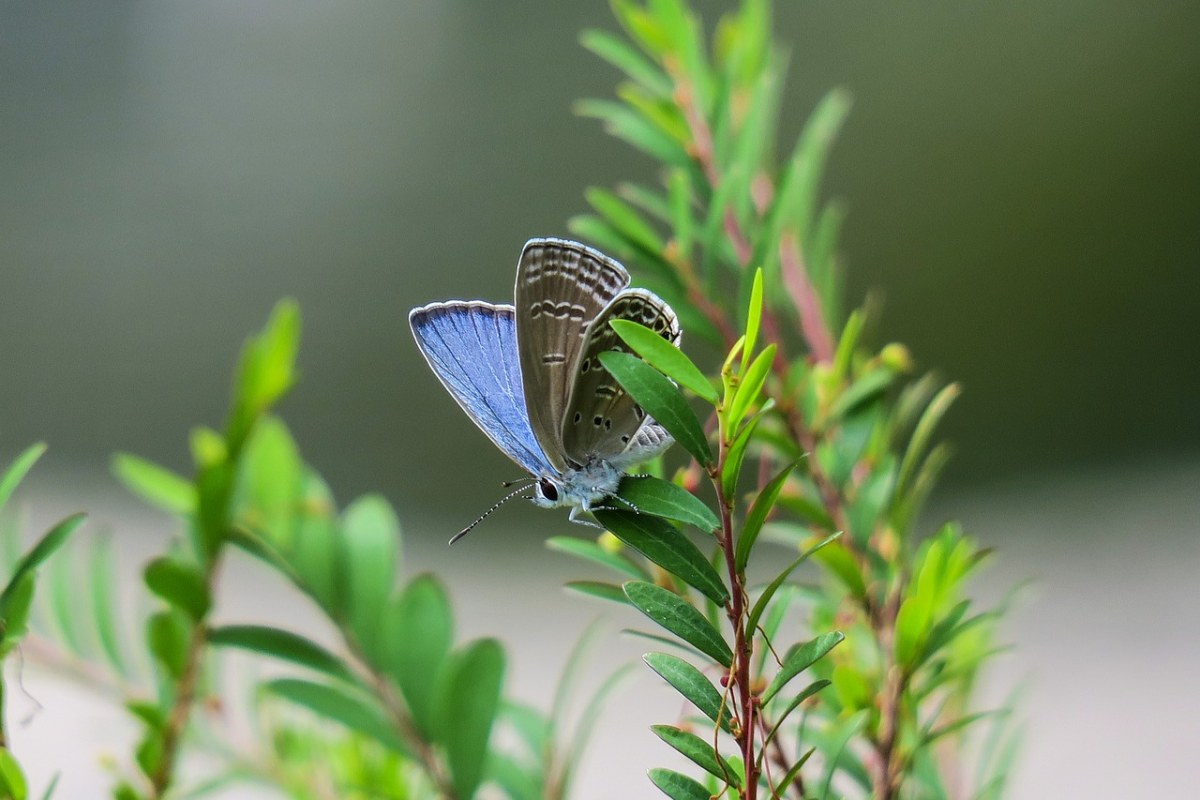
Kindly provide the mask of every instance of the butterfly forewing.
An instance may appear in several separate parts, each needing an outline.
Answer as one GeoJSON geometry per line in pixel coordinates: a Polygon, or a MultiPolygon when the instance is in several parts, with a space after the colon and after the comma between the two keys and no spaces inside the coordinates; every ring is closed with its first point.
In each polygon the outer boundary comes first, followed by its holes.
{"type": "Polygon", "coordinates": [[[627,289],[619,294],[590,325],[585,335],[585,344],[570,395],[562,429],[562,439],[567,457],[578,463],[585,463],[594,456],[609,461],[618,460],[632,446],[645,448],[651,439],[665,447],[671,440],[640,408],[599,361],[599,354],[608,351],[631,352],[609,324],[614,319],[631,320],[653,330],[675,345],[679,344],[681,333],[676,315],[667,304],[651,292],[641,289],[627,289]]]}
{"type": "Polygon", "coordinates": [[[440,381],[481,430],[506,454],[532,475],[548,474],[553,471],[530,427],[518,364],[516,327],[513,307],[480,302],[451,301],[413,309],[409,317],[411,329],[422,353],[440,381]]]}
{"type": "Polygon", "coordinates": [[[526,244],[519,263],[515,291],[520,364],[530,426],[543,452],[560,472],[568,466],[566,458],[575,458],[564,446],[564,422],[590,324],[629,283],[629,275],[621,265],[592,249],[576,243],[557,239],[534,239],[526,244]]]}

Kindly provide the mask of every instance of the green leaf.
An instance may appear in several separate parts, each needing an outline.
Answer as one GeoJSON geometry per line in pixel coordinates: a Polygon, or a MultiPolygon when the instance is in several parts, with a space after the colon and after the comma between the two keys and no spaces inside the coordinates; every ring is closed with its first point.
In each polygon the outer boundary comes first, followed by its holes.
{"type": "Polygon", "coordinates": [[[784,467],[762,490],[752,505],[743,524],[736,543],[735,565],[739,574],[744,573],[750,553],[768,516],[773,509],[777,499],[796,463],[792,462],[784,467]]]}
{"type": "Polygon", "coordinates": [[[351,730],[364,735],[399,753],[411,756],[411,752],[392,725],[382,712],[377,699],[366,697],[337,685],[331,685],[293,678],[282,678],[265,683],[264,689],[278,696],[303,707],[322,717],[342,725],[351,730]]]}
{"type": "Polygon", "coordinates": [[[118,453],[113,458],[112,467],[115,475],[130,491],[152,506],[179,516],[187,516],[193,514],[196,508],[196,491],[193,484],[171,471],[150,461],[128,453],[118,453]]]}
{"type": "Polygon", "coordinates": [[[651,730],[662,740],[694,763],[719,779],[727,782],[736,787],[740,786],[740,777],[720,755],[714,751],[711,743],[693,734],[668,725],[652,725],[651,730]]]}
{"type": "Polygon", "coordinates": [[[672,592],[650,583],[631,581],[624,584],[624,589],[631,602],[650,618],[722,665],[728,667],[732,662],[732,654],[721,634],[696,608],[672,592]]]}
{"type": "Polygon", "coordinates": [[[0,619],[3,635],[0,656],[8,652],[26,633],[30,608],[32,604],[36,581],[36,573],[26,573],[16,584],[9,584],[14,588],[0,599],[0,619]]]}
{"type": "Polygon", "coordinates": [[[353,671],[338,657],[320,645],[299,634],[285,630],[260,625],[230,625],[211,630],[207,639],[213,645],[237,648],[259,653],[293,663],[341,680],[354,682],[355,678],[353,671]]]}
{"type": "Polygon", "coordinates": [[[5,588],[0,594],[0,605],[4,604],[16,585],[25,575],[38,567],[69,539],[83,522],[86,515],[82,513],[77,513],[62,520],[49,530],[17,563],[5,588]]]}
{"type": "Polygon", "coordinates": [[[28,795],[27,784],[22,769],[14,756],[6,749],[0,748],[0,797],[4,800],[26,800],[28,795]]]}
{"type": "Polygon", "coordinates": [[[702,427],[693,412],[675,386],[659,372],[636,356],[619,352],[606,352],[599,355],[601,363],[621,384],[637,403],[660,424],[690,453],[704,466],[709,466],[712,462],[711,452],[702,427]]]}
{"type": "Polygon", "coordinates": [[[243,527],[264,533],[275,548],[286,550],[290,548],[296,535],[297,516],[304,510],[305,468],[297,444],[286,426],[279,418],[268,415],[259,421],[245,447],[240,460],[235,517],[243,527]]]}
{"type": "Polygon", "coordinates": [[[181,611],[165,610],[154,614],[147,620],[146,638],[149,649],[158,662],[172,679],[178,680],[185,670],[193,627],[181,611]]]}
{"type": "Polygon", "coordinates": [[[722,470],[722,487],[726,497],[733,497],[736,492],[737,484],[748,446],[761,419],[761,413],[750,418],[737,434],[728,450],[722,470]]]}
{"type": "Polygon", "coordinates": [[[673,91],[673,83],[660,69],[631,47],[621,38],[608,32],[599,30],[586,30],[580,38],[583,46],[622,71],[632,79],[650,91],[665,97],[670,97],[673,91]]]}
{"type": "Polygon", "coordinates": [[[764,384],[775,357],[776,346],[772,344],[766,347],[751,363],[742,377],[728,411],[726,419],[730,429],[736,429],[750,408],[759,398],[764,384]]]}
{"type": "Polygon", "coordinates": [[[761,266],[755,270],[750,300],[748,307],[745,335],[742,358],[739,374],[744,377],[746,374],[750,356],[756,346],[758,333],[761,325],[763,283],[761,266]]]}
{"type": "Polygon", "coordinates": [[[298,304],[289,298],[276,304],[266,325],[260,334],[249,338],[244,349],[234,390],[234,415],[231,419],[228,440],[236,447],[243,441],[254,421],[280,399],[291,387],[296,380],[295,361],[299,346],[301,321],[298,304]]]}
{"type": "Polygon", "coordinates": [[[382,637],[384,658],[380,666],[396,681],[412,714],[414,722],[425,739],[432,739],[437,731],[436,691],[453,638],[453,616],[445,591],[439,581],[431,575],[422,575],[412,580],[394,601],[389,614],[383,620],[382,637]]]}
{"type": "Polygon", "coordinates": [[[716,602],[723,604],[728,598],[728,591],[719,575],[702,553],[682,532],[665,520],[626,510],[598,510],[593,513],[598,522],[619,539],[689,585],[697,589],[716,602]]]}
{"type": "Polygon", "coordinates": [[[113,560],[113,550],[111,538],[96,538],[89,559],[89,589],[97,639],[109,663],[119,676],[127,673],[118,631],[117,590],[119,583],[113,560]]]}
{"type": "Polygon", "coordinates": [[[690,174],[687,170],[676,168],[668,172],[667,185],[669,200],[669,215],[668,220],[671,224],[674,241],[679,256],[686,264],[692,260],[692,252],[694,220],[692,214],[692,188],[690,174]]]}
{"type": "Polygon", "coordinates": [[[847,379],[858,342],[866,322],[866,313],[862,310],[854,310],[848,317],[838,343],[832,368],[830,372],[830,378],[833,383],[838,384],[847,379]]]}
{"type": "Polygon", "coordinates": [[[51,800],[57,788],[61,776],[61,772],[56,772],[51,779],[41,797],[41,800],[51,800]]]}
{"type": "Polygon", "coordinates": [[[598,100],[580,100],[574,106],[575,114],[600,119],[604,124],[606,132],[626,142],[657,160],[669,165],[688,167],[692,166],[691,158],[681,143],[674,139],[637,112],[622,103],[598,100]]]}
{"type": "Polygon", "coordinates": [[[761,616],[767,607],[771,599],[784,583],[791,573],[812,555],[842,535],[840,531],[829,536],[804,552],[777,576],[763,591],[750,612],[747,622],[747,629],[752,631],[756,629],[761,616]]]}
{"type": "Polygon", "coordinates": [[[827,679],[820,679],[810,684],[789,700],[787,704],[775,718],[773,727],[768,737],[768,743],[782,727],[783,723],[795,709],[799,707],[804,701],[833,683],[827,679]]]}
{"type": "Polygon", "coordinates": [[[588,581],[581,580],[566,582],[565,589],[587,596],[629,605],[629,601],[621,587],[617,585],[596,581],[588,581]]]}
{"type": "Polygon", "coordinates": [[[643,656],[643,660],[657,673],[707,717],[727,732],[730,730],[731,710],[728,705],[724,704],[720,692],[702,672],[690,663],[678,657],[662,653],[648,653],[643,656]]]}
{"type": "Polygon", "coordinates": [[[690,359],[677,346],[649,328],[631,320],[615,319],[608,323],[633,351],[649,364],[682,386],[713,405],[719,402],[719,395],[708,379],[690,359]]]}
{"type": "Polygon", "coordinates": [[[958,384],[949,384],[941,389],[928,404],[917,423],[903,457],[898,475],[894,494],[895,502],[903,498],[910,488],[911,482],[924,455],[928,448],[929,442],[938,423],[961,392],[958,384]]]}
{"type": "Polygon", "coordinates": [[[652,768],[648,773],[650,780],[665,794],[673,800],[712,800],[712,795],[704,785],[689,777],[671,770],[662,768],[652,768]]]}
{"type": "Polygon", "coordinates": [[[458,798],[472,798],[483,775],[491,730],[497,713],[505,668],[505,657],[501,645],[491,638],[472,642],[451,658],[441,696],[441,719],[445,722],[440,732],[458,798]]]}
{"type": "Polygon", "coordinates": [[[621,235],[637,247],[650,253],[661,253],[664,248],[664,243],[659,235],[641,216],[638,212],[622,199],[608,190],[597,187],[592,187],[585,191],[586,199],[599,215],[604,219],[621,235]]]}
{"type": "Polygon", "coordinates": [[[690,524],[702,531],[709,532],[715,531],[721,522],[709,507],[685,489],[673,483],[654,476],[627,476],[621,480],[618,496],[633,506],[638,512],[690,524]]]}
{"type": "Polygon", "coordinates": [[[831,574],[838,578],[854,597],[861,598],[866,597],[866,582],[860,566],[855,558],[845,546],[839,543],[831,547],[823,548],[816,558],[831,574]]]}
{"type": "Polygon", "coordinates": [[[932,600],[927,594],[917,593],[907,598],[901,604],[896,618],[894,652],[897,663],[911,670],[916,666],[921,650],[921,645],[929,630],[932,614],[932,600]]]}
{"type": "Polygon", "coordinates": [[[16,488],[31,469],[47,448],[47,444],[39,442],[28,447],[17,456],[0,478],[0,510],[4,507],[16,488]]]}
{"type": "Polygon", "coordinates": [[[172,606],[185,612],[193,620],[199,622],[205,618],[211,606],[210,593],[204,577],[196,566],[165,556],[151,561],[144,570],[144,581],[149,590],[172,606]]]}
{"type": "Polygon", "coordinates": [[[342,515],[340,543],[343,555],[342,562],[347,573],[345,580],[348,618],[358,642],[369,656],[378,653],[376,638],[380,625],[380,615],[386,607],[392,592],[398,555],[399,523],[390,505],[380,496],[370,495],[359,499],[350,505],[342,515]]]}
{"type": "MultiPolygon", "coordinates": [[[[556,536],[547,540],[546,544],[549,549],[569,554],[581,559],[589,561],[621,573],[629,578],[643,580],[651,579],[649,573],[633,560],[623,553],[609,551],[595,541],[566,536],[556,536]]],[[[620,593],[619,587],[614,587],[620,593]]],[[[622,603],[625,598],[622,593],[622,603]]]]}
{"type": "Polygon", "coordinates": [[[835,89],[826,95],[813,112],[799,138],[780,181],[779,188],[756,242],[750,263],[762,265],[769,280],[775,277],[778,260],[778,245],[785,230],[793,230],[799,242],[808,242],[813,219],[820,178],[827,156],[837,132],[848,113],[850,103],[848,93],[835,89]]]}
{"type": "Polygon", "coordinates": [[[836,399],[831,410],[831,418],[836,419],[841,419],[883,394],[891,385],[897,377],[895,372],[883,367],[879,367],[868,371],[860,376],[836,399]]]}
{"type": "Polygon", "coordinates": [[[823,800],[829,799],[834,777],[841,770],[846,769],[840,763],[850,741],[854,737],[867,721],[869,712],[862,711],[846,719],[829,731],[822,750],[826,760],[824,777],[819,797],[823,800]]]}
{"type": "Polygon", "coordinates": [[[806,643],[794,645],[785,656],[782,666],[762,696],[762,703],[767,703],[794,677],[814,664],[845,638],[841,632],[835,631],[819,635],[806,643]]]}

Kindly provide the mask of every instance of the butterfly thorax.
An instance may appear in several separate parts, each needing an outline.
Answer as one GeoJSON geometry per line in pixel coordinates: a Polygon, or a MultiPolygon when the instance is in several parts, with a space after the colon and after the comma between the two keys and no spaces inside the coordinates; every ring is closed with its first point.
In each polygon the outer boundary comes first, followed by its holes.
{"type": "Polygon", "coordinates": [[[533,502],[540,507],[571,507],[587,511],[592,509],[606,498],[616,493],[624,473],[605,459],[592,458],[583,467],[569,468],[556,477],[542,476],[534,487],[533,502]]]}

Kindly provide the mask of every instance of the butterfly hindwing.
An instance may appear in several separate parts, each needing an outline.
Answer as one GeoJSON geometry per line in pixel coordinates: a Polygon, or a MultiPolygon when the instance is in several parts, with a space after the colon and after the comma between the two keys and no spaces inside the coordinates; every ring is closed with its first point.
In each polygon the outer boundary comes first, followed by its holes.
{"type": "Polygon", "coordinates": [[[619,263],[586,246],[560,239],[533,239],[526,244],[519,262],[515,291],[520,363],[525,396],[528,400],[529,422],[534,435],[548,459],[558,471],[566,470],[569,454],[564,447],[563,428],[568,404],[578,371],[589,325],[629,283],[629,275],[619,263]]]}
{"type": "Polygon", "coordinates": [[[554,471],[532,431],[520,374],[514,307],[476,301],[453,301],[416,308],[409,315],[410,325],[422,353],[440,381],[477,426],[508,456],[532,475],[548,474],[554,471]]]}
{"type": "Polygon", "coordinates": [[[576,463],[583,464],[595,457],[610,461],[629,461],[650,456],[670,445],[671,439],[633,400],[600,362],[598,356],[605,351],[631,352],[609,324],[614,319],[626,319],[644,325],[677,346],[682,336],[678,320],[672,309],[653,293],[643,289],[625,289],[592,322],[585,335],[585,344],[571,391],[562,428],[562,439],[567,457],[576,463]]]}

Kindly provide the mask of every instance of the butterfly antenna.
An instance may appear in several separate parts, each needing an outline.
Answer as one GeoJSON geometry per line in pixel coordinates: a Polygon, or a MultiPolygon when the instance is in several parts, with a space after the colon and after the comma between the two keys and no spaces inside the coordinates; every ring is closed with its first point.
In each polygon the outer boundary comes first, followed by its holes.
{"type": "Polygon", "coordinates": [[[522,484],[525,486],[530,486],[538,482],[538,479],[533,477],[525,477],[520,479],[504,481],[500,484],[504,488],[508,488],[522,484]]]}
{"type": "Polygon", "coordinates": [[[453,545],[504,504],[526,490],[527,487],[523,486],[516,489],[504,497],[482,514],[473,522],[450,539],[448,544],[453,545]]]}

